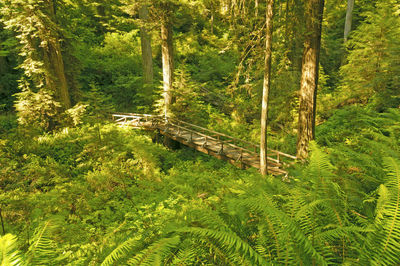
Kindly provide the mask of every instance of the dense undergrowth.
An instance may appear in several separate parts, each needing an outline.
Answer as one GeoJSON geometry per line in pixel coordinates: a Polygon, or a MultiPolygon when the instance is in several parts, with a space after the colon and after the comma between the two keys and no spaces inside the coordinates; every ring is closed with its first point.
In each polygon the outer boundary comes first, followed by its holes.
{"type": "Polygon", "coordinates": [[[394,108],[382,114],[358,106],[339,110],[326,122],[317,128],[317,139],[309,162],[291,169],[291,182],[283,182],[277,177],[262,178],[254,169],[243,171],[223,162],[185,148],[175,151],[169,151],[161,145],[152,143],[150,137],[142,132],[107,124],[66,128],[55,133],[30,135],[16,125],[12,117],[1,117],[0,164],[0,203],[3,235],[0,239],[1,260],[30,265],[140,265],[201,265],[279,265],[283,264],[324,265],[331,264],[362,265],[377,264],[394,265],[399,263],[400,223],[400,111],[394,108]]]}

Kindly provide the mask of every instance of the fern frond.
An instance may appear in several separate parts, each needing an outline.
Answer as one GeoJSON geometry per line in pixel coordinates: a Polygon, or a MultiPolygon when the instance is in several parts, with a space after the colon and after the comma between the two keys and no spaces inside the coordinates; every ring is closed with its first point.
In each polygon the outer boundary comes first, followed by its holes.
{"type": "Polygon", "coordinates": [[[303,176],[311,175],[311,177],[319,177],[319,178],[331,176],[332,175],[332,171],[334,168],[330,162],[327,154],[326,154],[319,148],[315,142],[311,142],[310,144],[311,152],[310,161],[308,166],[306,169],[306,174],[303,176]]]}
{"type": "Polygon", "coordinates": [[[264,258],[255,251],[249,244],[238,237],[235,233],[231,232],[227,232],[208,229],[196,227],[190,227],[177,230],[177,232],[188,233],[201,238],[206,239],[208,238],[214,240],[216,245],[221,246],[227,254],[228,258],[230,254],[238,253],[239,257],[246,257],[254,265],[266,265],[267,263],[264,258]]]}
{"type": "Polygon", "coordinates": [[[204,209],[196,209],[191,211],[190,214],[193,218],[191,219],[197,222],[200,222],[201,225],[207,228],[218,230],[230,231],[225,221],[214,211],[207,208],[202,208],[204,209]]]}
{"type": "Polygon", "coordinates": [[[171,251],[173,249],[179,245],[180,241],[180,236],[173,236],[173,237],[161,239],[155,242],[128,261],[128,265],[150,265],[148,266],[161,265],[163,260],[171,251]]]}
{"type": "Polygon", "coordinates": [[[32,243],[31,243],[26,254],[27,258],[27,265],[48,265],[54,263],[55,259],[59,256],[55,242],[51,238],[52,235],[56,228],[56,226],[52,220],[50,220],[45,222],[35,230],[35,234],[34,234],[32,243]]]}
{"type": "Polygon", "coordinates": [[[0,238],[0,265],[4,266],[13,265],[20,265],[22,259],[20,254],[17,248],[17,239],[14,235],[8,234],[5,235],[1,237],[0,238]]]}
{"type": "Polygon", "coordinates": [[[317,261],[321,265],[326,265],[328,264],[326,260],[322,254],[315,248],[313,244],[302,230],[295,220],[287,215],[287,214],[271,205],[269,201],[265,201],[262,196],[257,198],[252,198],[243,200],[242,203],[255,212],[260,213],[265,217],[267,217],[272,220],[277,220],[281,223],[281,227],[282,231],[277,236],[284,241],[288,239],[287,235],[290,235],[290,238],[293,240],[291,244],[299,248],[306,254],[317,261]]]}
{"type": "Polygon", "coordinates": [[[104,260],[101,265],[102,266],[107,266],[112,265],[116,263],[123,258],[127,256],[129,252],[133,250],[137,245],[139,239],[131,238],[125,241],[113,250],[104,260]]]}
{"type": "Polygon", "coordinates": [[[361,254],[361,261],[372,261],[377,264],[394,265],[400,264],[400,181],[400,162],[393,158],[385,158],[384,161],[385,166],[388,172],[385,179],[385,183],[380,186],[378,191],[380,195],[376,209],[375,232],[371,234],[366,243],[368,248],[367,252],[361,254]]]}
{"type": "Polygon", "coordinates": [[[335,241],[349,236],[352,234],[357,236],[356,240],[357,239],[360,240],[364,239],[363,234],[372,232],[372,230],[370,229],[363,228],[356,226],[350,226],[340,227],[340,226],[332,229],[326,230],[316,235],[315,238],[320,241],[327,243],[331,243],[335,241]]]}
{"type": "Polygon", "coordinates": [[[188,246],[188,247],[181,249],[178,252],[171,263],[173,265],[191,265],[195,264],[196,260],[197,251],[196,250],[197,247],[192,246],[188,246]]]}

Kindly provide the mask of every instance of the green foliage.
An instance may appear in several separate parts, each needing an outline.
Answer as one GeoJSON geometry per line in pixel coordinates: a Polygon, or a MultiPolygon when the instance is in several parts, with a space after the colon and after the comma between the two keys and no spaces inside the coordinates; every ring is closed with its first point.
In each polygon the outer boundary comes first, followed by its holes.
{"type": "MultiPolygon", "coordinates": [[[[124,265],[129,264],[160,265],[256,265],[399,264],[399,202],[400,114],[398,108],[399,66],[398,0],[385,0],[372,3],[362,0],[355,8],[353,30],[345,54],[342,44],[345,3],[326,3],[320,71],[317,143],[313,143],[311,156],[306,164],[297,164],[291,169],[289,183],[270,177],[262,178],[255,169],[244,171],[186,148],[176,151],[169,151],[157,144],[153,144],[145,133],[104,123],[110,112],[152,112],[155,108],[150,104],[162,95],[149,95],[143,86],[140,45],[140,23],[137,19],[137,9],[143,1],[85,0],[57,1],[55,17],[51,17],[42,0],[8,0],[0,3],[2,19],[7,29],[0,28],[0,110],[10,110],[18,79],[22,89],[15,104],[19,120],[29,131],[17,126],[13,115],[0,117],[0,203],[5,231],[17,235],[19,240],[8,234],[0,238],[1,262],[34,265],[124,265]],[[53,66],[46,68],[44,53],[53,41],[60,44],[68,82],[75,106],[62,113],[55,91],[46,85],[53,66]],[[341,105],[372,102],[367,108],[352,106],[337,110],[341,105]],[[15,69],[18,59],[26,75],[22,78],[15,69]]],[[[255,142],[259,140],[259,118],[263,71],[265,1],[243,1],[164,0],[149,2],[151,22],[148,29],[152,38],[155,81],[161,83],[161,54],[159,34],[160,21],[166,14],[172,17],[175,55],[174,112],[178,118],[255,142]]],[[[272,84],[269,118],[269,146],[294,153],[296,139],[297,93],[300,75],[304,28],[303,2],[283,1],[275,6],[272,84]]]]}
{"type": "Polygon", "coordinates": [[[22,245],[20,254],[31,260],[51,259],[63,263],[116,265],[133,264],[156,265],[199,264],[238,265],[315,263],[319,265],[363,262],[365,264],[377,259],[389,265],[398,262],[394,256],[398,243],[397,175],[398,159],[384,159],[372,169],[362,165],[373,159],[356,160],[350,156],[357,154],[361,158],[366,147],[378,147],[377,142],[387,145],[386,154],[393,158],[399,158],[398,145],[388,143],[398,138],[397,121],[400,117],[396,109],[379,115],[374,111],[358,108],[349,108],[336,113],[319,130],[318,141],[326,146],[321,148],[313,144],[309,164],[292,169],[290,183],[271,177],[263,178],[255,171],[243,171],[225,163],[185,149],[171,153],[130,128],[117,128],[112,125],[84,125],[26,139],[23,132],[11,128],[5,140],[0,142],[0,163],[5,166],[0,171],[3,191],[0,197],[5,228],[9,232],[20,236],[20,243],[27,243],[26,235],[32,235],[32,228],[38,228],[29,241],[30,247],[22,245]],[[342,147],[337,144],[357,138],[361,142],[348,153],[341,153],[342,147]],[[356,166],[362,169],[362,175],[351,173],[356,166]],[[57,216],[57,226],[51,227],[53,216],[57,216]],[[351,117],[359,117],[352,123],[345,124],[351,117]],[[388,169],[389,175],[385,174],[382,169],[388,169]],[[377,131],[371,135],[371,128],[377,131]]]}
{"type": "Polygon", "coordinates": [[[208,121],[207,112],[207,107],[204,103],[201,91],[200,92],[201,85],[192,81],[186,72],[178,70],[176,73],[173,95],[177,98],[176,102],[172,104],[171,109],[172,113],[175,114],[178,119],[189,122],[198,124],[203,125],[208,121]]]}
{"type": "Polygon", "coordinates": [[[380,185],[377,191],[378,195],[377,204],[375,212],[375,220],[373,226],[374,230],[372,234],[369,235],[366,244],[366,252],[363,254],[362,261],[369,261],[375,264],[395,265],[399,263],[400,259],[398,255],[400,251],[399,244],[400,246],[400,162],[392,158],[385,158],[385,168],[388,172],[385,178],[385,183],[380,185]]]}
{"type": "Polygon", "coordinates": [[[364,12],[365,21],[352,33],[352,38],[348,43],[349,50],[348,63],[341,68],[341,72],[343,77],[343,95],[347,101],[366,102],[370,100],[378,111],[388,107],[397,107],[400,103],[400,95],[398,89],[400,85],[399,61],[397,59],[400,55],[399,47],[400,33],[400,20],[398,16],[399,8],[398,1],[386,0],[377,2],[375,10],[364,12]]]}
{"type": "Polygon", "coordinates": [[[17,94],[18,100],[15,106],[18,113],[18,120],[21,125],[35,129],[35,128],[46,131],[53,130],[56,124],[59,119],[59,109],[61,106],[59,102],[55,100],[52,93],[44,89],[42,89],[37,92],[32,91],[28,85],[23,87],[23,91],[17,94]]]}
{"type": "Polygon", "coordinates": [[[138,240],[140,239],[129,239],[122,243],[110,253],[102,263],[101,266],[106,266],[113,265],[117,262],[121,260],[123,258],[137,245],[139,241],[138,240]]]}
{"type": "Polygon", "coordinates": [[[19,265],[21,260],[21,256],[18,251],[17,246],[17,241],[16,237],[10,234],[6,234],[6,235],[0,237],[0,265],[19,265]]]}
{"type": "Polygon", "coordinates": [[[360,184],[365,190],[369,192],[381,184],[385,175],[384,169],[383,158],[389,156],[395,158],[399,158],[399,139],[400,135],[398,124],[400,121],[400,114],[398,109],[390,109],[385,113],[377,113],[373,110],[356,107],[349,107],[337,111],[329,120],[322,125],[318,127],[316,138],[319,144],[327,147],[333,162],[337,169],[339,174],[348,177],[347,182],[350,187],[355,186],[350,181],[357,181],[361,180],[365,181],[360,184]]]}
{"type": "Polygon", "coordinates": [[[27,259],[26,260],[26,265],[48,265],[56,263],[62,263],[62,259],[65,257],[57,247],[57,243],[52,239],[55,233],[56,226],[52,220],[47,220],[49,221],[44,222],[41,226],[37,227],[33,237],[30,245],[26,254],[27,259]]]}
{"type": "Polygon", "coordinates": [[[141,76],[141,68],[140,43],[137,29],[127,33],[110,33],[105,36],[102,46],[90,48],[86,46],[82,46],[78,56],[83,63],[83,68],[81,78],[81,83],[86,85],[82,89],[87,92],[94,86],[103,94],[109,96],[114,106],[118,106],[120,112],[126,111],[130,112],[140,110],[139,106],[143,105],[144,101],[142,92],[143,86],[141,76]]]}
{"type": "Polygon", "coordinates": [[[82,101],[82,106],[85,106],[85,112],[84,114],[87,121],[85,122],[99,122],[109,118],[110,114],[115,110],[115,108],[112,103],[111,96],[107,95],[100,91],[95,87],[93,86],[91,90],[85,93],[84,93],[82,101]]]}
{"type": "Polygon", "coordinates": [[[18,63],[17,60],[17,50],[16,52],[17,40],[13,35],[11,31],[3,29],[0,23],[0,85],[0,111],[9,111],[12,107],[14,99],[13,94],[17,93],[18,83],[17,81],[20,77],[20,72],[16,68],[18,63]]]}

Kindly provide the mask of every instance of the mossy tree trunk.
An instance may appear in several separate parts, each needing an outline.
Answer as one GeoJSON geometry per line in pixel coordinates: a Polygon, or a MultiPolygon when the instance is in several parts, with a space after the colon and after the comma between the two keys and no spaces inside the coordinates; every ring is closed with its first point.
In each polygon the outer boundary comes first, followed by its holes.
{"type": "MultiPolygon", "coordinates": [[[[64,110],[71,107],[71,103],[65,71],[60,42],[60,38],[58,34],[54,32],[43,47],[44,51],[43,56],[46,72],[46,84],[50,89],[56,93],[57,98],[60,102],[64,110]]],[[[49,17],[54,24],[56,24],[55,9],[53,0],[47,0],[45,2],[48,14],[49,12],[49,17]]]]}
{"type": "Polygon", "coordinates": [[[152,57],[151,38],[148,31],[149,17],[149,12],[147,3],[143,3],[139,10],[139,17],[141,21],[140,33],[141,39],[142,60],[143,70],[143,81],[145,90],[144,95],[148,96],[149,99],[151,95],[153,87],[153,62],[152,57]]]}

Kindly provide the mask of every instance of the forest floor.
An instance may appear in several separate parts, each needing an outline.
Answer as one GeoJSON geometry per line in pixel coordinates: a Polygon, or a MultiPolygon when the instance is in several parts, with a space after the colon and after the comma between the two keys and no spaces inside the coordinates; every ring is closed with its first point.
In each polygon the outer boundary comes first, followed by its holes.
{"type": "MultiPolygon", "coordinates": [[[[159,144],[152,143],[150,136],[143,132],[110,124],[83,125],[75,128],[65,128],[53,133],[37,134],[18,128],[14,117],[10,116],[0,118],[0,185],[1,189],[0,202],[3,233],[11,233],[18,236],[18,246],[22,253],[27,251],[46,222],[54,224],[49,235],[52,250],[46,259],[59,260],[61,264],[72,262],[76,265],[96,265],[105,260],[113,249],[128,239],[136,239],[140,242],[132,250],[145,250],[158,241],[165,239],[176,233],[183,242],[172,246],[191,245],[179,228],[187,228],[194,235],[193,227],[216,229],[226,228],[255,249],[257,245],[255,237],[263,233],[257,229],[261,222],[249,208],[239,204],[236,200],[262,196],[274,203],[276,207],[289,213],[299,209],[291,205],[290,197],[302,197],[298,189],[322,198],[319,180],[329,180],[341,193],[325,192],[336,200],[346,198],[346,205],[334,204],[346,225],[362,227],[365,222],[374,222],[375,201],[379,198],[376,191],[385,181],[389,167],[387,158],[400,160],[400,111],[396,109],[381,113],[358,107],[350,107],[339,111],[326,122],[317,128],[317,144],[313,144],[313,152],[309,164],[296,166],[290,171],[291,181],[285,184],[278,178],[263,178],[255,169],[241,170],[229,164],[187,148],[171,151],[159,144]],[[315,167],[321,167],[322,171],[316,174],[315,167]],[[365,217],[364,222],[358,221],[359,217],[365,217]],[[353,213],[361,214],[356,218],[353,213]]],[[[187,260],[217,262],[225,260],[226,254],[208,250],[207,237],[196,231],[204,240],[198,252],[187,260]]],[[[336,222],[315,218],[314,222],[321,228],[336,222]]],[[[262,257],[235,257],[233,261],[260,259],[269,259],[262,257]]],[[[321,260],[339,256],[335,252],[331,254],[321,253],[321,260]]],[[[354,258],[363,257],[353,249],[347,256],[354,258]]],[[[300,224],[298,228],[306,237],[309,231],[300,224]]],[[[304,247],[304,259],[314,256],[304,247]]],[[[354,244],[360,239],[355,238],[347,240],[354,244]]],[[[131,257],[141,255],[132,251],[131,257]]]]}

